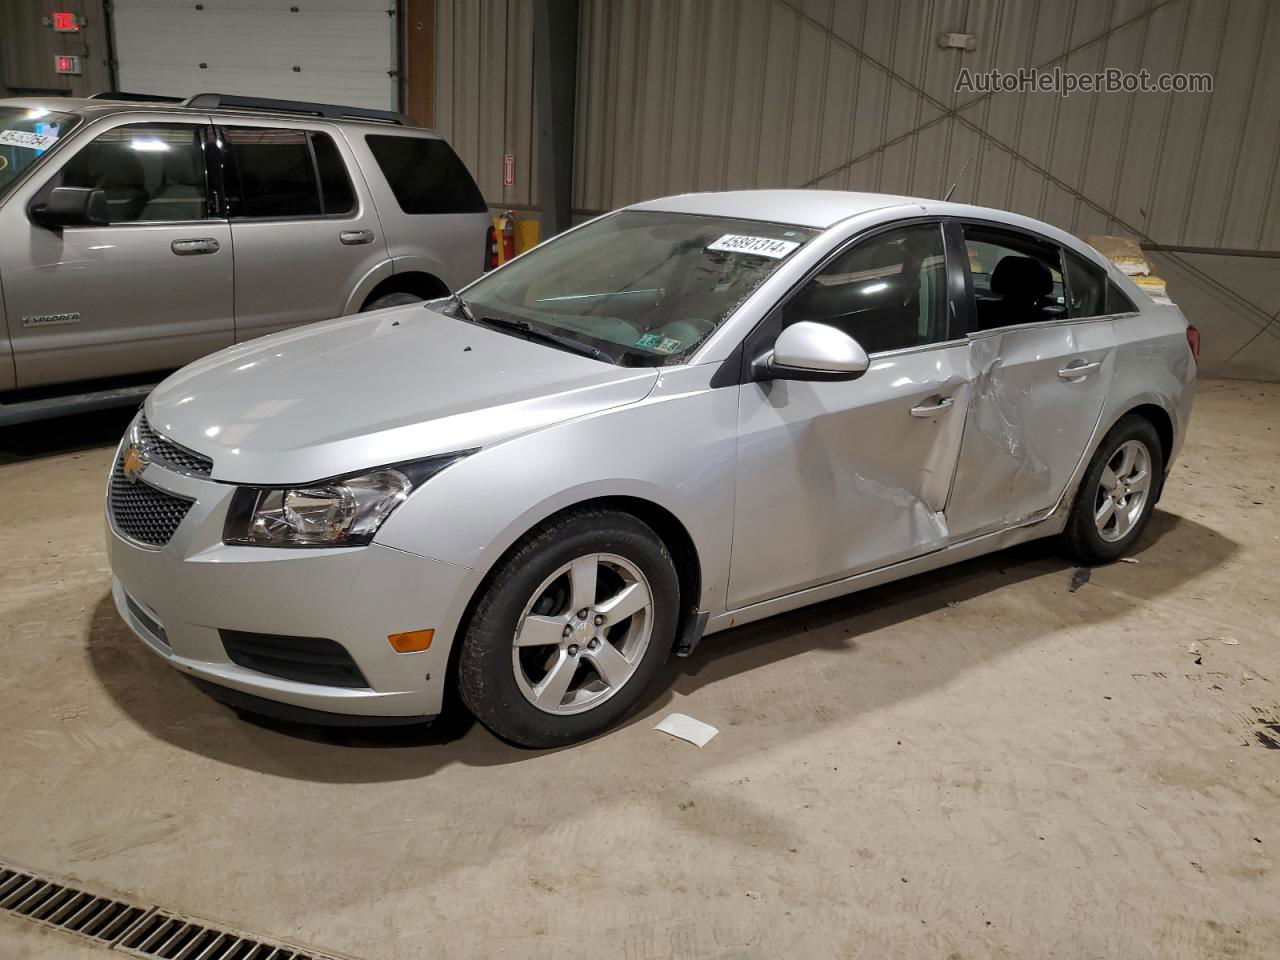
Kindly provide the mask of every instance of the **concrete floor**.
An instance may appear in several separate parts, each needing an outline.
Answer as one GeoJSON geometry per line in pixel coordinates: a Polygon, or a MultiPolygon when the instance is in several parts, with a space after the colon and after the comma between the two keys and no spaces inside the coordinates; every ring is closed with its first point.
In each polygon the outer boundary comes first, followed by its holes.
{"type": "MultiPolygon", "coordinates": [[[[1280,386],[1215,381],[1202,385],[1189,441],[1135,563],[1099,568],[1078,592],[1068,590],[1073,571],[1047,544],[1031,545],[708,639],[690,661],[674,661],[639,717],[605,737],[568,750],[537,753],[513,749],[458,716],[429,730],[344,734],[240,720],[160,664],[119,623],[109,602],[100,499],[111,449],[128,415],[99,416],[0,433],[0,859],[257,933],[361,958],[757,957],[1272,958],[1280,955],[1280,749],[1280,651],[1278,626],[1280,386]],[[703,751],[650,729],[675,709],[722,729],[703,751]]],[[[0,914],[0,957],[96,958],[104,950],[0,914]]]]}

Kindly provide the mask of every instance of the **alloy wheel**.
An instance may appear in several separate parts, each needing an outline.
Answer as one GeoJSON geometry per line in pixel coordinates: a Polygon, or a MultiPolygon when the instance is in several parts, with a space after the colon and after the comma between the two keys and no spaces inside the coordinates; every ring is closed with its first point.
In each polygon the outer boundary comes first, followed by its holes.
{"type": "Polygon", "coordinates": [[[1140,440],[1129,440],[1119,446],[1102,471],[1094,504],[1094,520],[1099,535],[1104,541],[1113,543],[1123,539],[1142,516],[1151,489],[1151,457],[1147,448],[1140,440]]]}
{"type": "Polygon", "coordinates": [[[599,553],[583,556],[563,565],[543,581],[523,610],[513,639],[512,660],[517,686],[536,708],[555,715],[573,715],[595,708],[619,691],[632,677],[648,649],[653,625],[653,593],[642,571],[631,561],[614,554],[599,553]]]}

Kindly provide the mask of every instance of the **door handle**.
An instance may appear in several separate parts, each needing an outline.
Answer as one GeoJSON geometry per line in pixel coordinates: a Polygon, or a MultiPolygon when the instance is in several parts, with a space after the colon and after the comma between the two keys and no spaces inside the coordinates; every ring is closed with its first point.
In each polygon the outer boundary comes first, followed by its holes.
{"type": "Polygon", "coordinates": [[[1083,379],[1100,368],[1102,362],[1098,361],[1069,364],[1066,368],[1059,369],[1058,376],[1065,380],[1079,380],[1083,379]]]}
{"type": "Polygon", "coordinates": [[[214,238],[175,239],[171,245],[173,253],[181,256],[217,253],[220,248],[219,242],[214,238]]]}
{"type": "Polygon", "coordinates": [[[371,243],[374,239],[374,234],[372,230],[366,229],[360,230],[340,231],[339,238],[342,244],[347,245],[355,245],[371,243]]]}
{"type": "Polygon", "coordinates": [[[912,407],[910,412],[913,417],[922,418],[928,418],[945,412],[951,408],[954,402],[953,397],[935,397],[928,399],[937,401],[931,404],[924,404],[912,407]]]}

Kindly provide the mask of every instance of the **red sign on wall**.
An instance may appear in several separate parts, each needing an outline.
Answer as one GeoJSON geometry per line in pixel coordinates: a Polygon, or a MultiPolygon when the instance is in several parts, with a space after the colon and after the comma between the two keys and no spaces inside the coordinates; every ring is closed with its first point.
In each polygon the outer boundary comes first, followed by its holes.
{"type": "Polygon", "coordinates": [[[53,27],[56,32],[79,32],[80,28],[78,15],[72,12],[53,12],[52,17],[53,27]]]}
{"type": "Polygon", "coordinates": [[[82,72],[80,56],[64,55],[55,55],[55,73],[61,75],[80,75],[82,72]]]}
{"type": "Polygon", "coordinates": [[[515,156],[508,154],[503,156],[503,181],[505,186],[512,186],[515,181],[515,156]]]}

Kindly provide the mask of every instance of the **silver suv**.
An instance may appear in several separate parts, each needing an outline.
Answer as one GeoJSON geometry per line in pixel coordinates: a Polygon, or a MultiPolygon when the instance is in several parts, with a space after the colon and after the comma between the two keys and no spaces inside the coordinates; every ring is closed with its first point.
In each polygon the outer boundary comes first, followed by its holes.
{"type": "Polygon", "coordinates": [[[308,322],[444,295],[478,276],[486,266],[489,219],[485,202],[471,175],[446,142],[432,131],[410,127],[399,114],[344,107],[206,94],[180,102],[48,98],[0,101],[0,425],[132,400],[169,371],[220,348],[308,322]]]}

